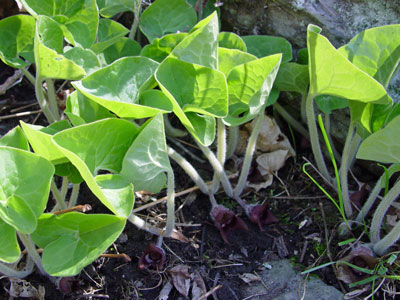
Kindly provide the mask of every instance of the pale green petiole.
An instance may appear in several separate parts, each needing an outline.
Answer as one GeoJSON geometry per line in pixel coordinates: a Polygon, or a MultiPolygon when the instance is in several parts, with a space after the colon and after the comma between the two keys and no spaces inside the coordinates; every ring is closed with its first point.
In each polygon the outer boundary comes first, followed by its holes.
{"type": "MultiPolygon", "coordinates": [[[[218,118],[217,129],[217,158],[221,165],[223,167],[225,163],[226,155],[227,144],[226,141],[226,128],[222,120],[218,118]]],[[[214,194],[215,194],[219,187],[219,179],[220,181],[218,174],[214,171],[213,181],[210,188],[210,192],[214,194]]]]}
{"type": "Polygon", "coordinates": [[[172,170],[171,170],[167,172],[168,181],[167,188],[167,221],[165,231],[165,237],[170,237],[173,231],[175,222],[175,191],[174,187],[175,185],[174,174],[172,170]]]}
{"type": "Polygon", "coordinates": [[[239,126],[230,126],[229,129],[226,154],[226,159],[228,159],[232,157],[236,149],[239,137],[239,126]]]}
{"type": "Polygon", "coordinates": [[[32,273],[33,269],[34,263],[30,256],[28,254],[27,259],[27,261],[25,267],[21,270],[17,270],[1,262],[0,263],[0,273],[1,273],[8,277],[23,278],[27,277],[28,276],[32,273]]]}
{"type": "Polygon", "coordinates": [[[188,161],[173,149],[170,147],[168,147],[168,156],[178,164],[189,176],[195,183],[199,188],[202,193],[207,194],[208,194],[208,187],[207,185],[196,170],[194,168],[188,161]]]}
{"type": "Polygon", "coordinates": [[[215,172],[219,178],[224,189],[224,190],[228,197],[233,197],[233,192],[231,184],[225,172],[223,167],[215,155],[209,148],[204,146],[197,142],[197,144],[202,151],[203,153],[209,161],[215,172]]]}
{"type": "Polygon", "coordinates": [[[318,132],[315,116],[314,109],[314,103],[313,98],[314,100],[315,95],[309,93],[306,99],[306,103],[305,105],[306,109],[307,121],[309,132],[311,146],[315,161],[318,169],[322,174],[324,179],[331,183],[332,179],[330,175],[326,166],[319,141],[318,132]]]}
{"type": "Polygon", "coordinates": [[[28,255],[30,256],[35,264],[39,270],[41,274],[46,274],[46,273],[43,268],[41,258],[38,253],[34,243],[28,234],[26,234],[18,233],[18,235],[23,245],[24,245],[28,255]]]}
{"type": "Polygon", "coordinates": [[[264,111],[261,111],[257,118],[256,123],[252,131],[247,145],[244,159],[243,164],[238,181],[237,185],[233,191],[233,198],[238,199],[243,190],[246,184],[247,179],[251,165],[256,144],[257,140],[264,117],[264,111]]]}
{"type": "Polygon", "coordinates": [[[61,193],[57,187],[54,181],[55,180],[52,180],[51,185],[51,190],[53,195],[56,200],[57,204],[58,207],[62,210],[66,209],[67,207],[65,203],[65,199],[63,198],[61,193]]]}

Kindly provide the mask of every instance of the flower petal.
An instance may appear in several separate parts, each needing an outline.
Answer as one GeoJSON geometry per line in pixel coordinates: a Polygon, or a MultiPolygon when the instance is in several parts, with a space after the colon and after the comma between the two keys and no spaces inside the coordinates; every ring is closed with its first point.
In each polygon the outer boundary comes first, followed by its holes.
{"type": "Polygon", "coordinates": [[[230,244],[229,240],[229,236],[232,231],[237,230],[248,230],[247,226],[243,220],[235,215],[232,211],[221,205],[217,205],[211,210],[211,215],[217,228],[220,232],[223,239],[227,244],[230,244]]]}

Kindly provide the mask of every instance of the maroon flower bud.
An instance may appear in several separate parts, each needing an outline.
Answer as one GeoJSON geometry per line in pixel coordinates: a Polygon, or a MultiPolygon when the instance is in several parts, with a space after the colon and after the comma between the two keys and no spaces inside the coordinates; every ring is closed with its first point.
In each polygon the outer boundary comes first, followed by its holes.
{"type": "Polygon", "coordinates": [[[79,281],[74,277],[62,277],[59,281],[58,283],[60,291],[64,294],[68,294],[74,292],[76,292],[79,288],[79,281]]]}
{"type": "Polygon", "coordinates": [[[263,225],[268,225],[273,223],[277,223],[279,221],[277,217],[275,217],[269,209],[267,203],[266,203],[262,205],[258,205],[250,206],[249,208],[249,212],[248,214],[251,221],[259,226],[260,230],[263,231],[263,225]]]}
{"type": "Polygon", "coordinates": [[[235,215],[232,211],[221,205],[217,205],[211,210],[211,215],[217,228],[220,232],[221,236],[226,243],[230,244],[229,240],[229,236],[232,231],[240,229],[245,230],[249,230],[247,226],[243,220],[235,215]]]}
{"type": "Polygon", "coordinates": [[[138,263],[138,267],[140,270],[147,269],[151,267],[156,269],[157,271],[161,270],[164,264],[165,260],[165,253],[163,249],[159,247],[154,245],[153,243],[149,243],[149,244],[140,258],[138,263]]]}

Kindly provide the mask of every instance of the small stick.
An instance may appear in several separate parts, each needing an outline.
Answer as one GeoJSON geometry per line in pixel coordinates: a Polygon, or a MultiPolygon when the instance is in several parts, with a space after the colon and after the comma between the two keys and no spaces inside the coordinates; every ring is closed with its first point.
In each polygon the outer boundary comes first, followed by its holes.
{"type": "Polygon", "coordinates": [[[218,285],[213,288],[209,291],[202,295],[198,300],[208,299],[207,298],[207,297],[214,293],[221,288],[222,288],[222,287],[221,283],[220,285],[218,285]]]}
{"type": "Polygon", "coordinates": [[[76,211],[78,212],[82,212],[84,213],[91,210],[93,208],[88,204],[84,204],[86,205],[78,205],[73,207],[58,211],[52,213],[55,215],[59,215],[64,214],[70,212],[76,211]]]}
{"type": "Polygon", "coordinates": [[[2,95],[6,93],[8,89],[12,87],[17,81],[23,77],[23,74],[21,70],[16,70],[12,76],[8,77],[4,83],[0,85],[0,95],[2,95]]]}
{"type": "Polygon", "coordinates": [[[2,116],[1,115],[0,120],[2,120],[14,118],[25,116],[41,113],[42,111],[40,108],[39,110],[24,112],[14,114],[10,115],[2,116]]]}
{"type": "MultiPolygon", "coordinates": [[[[167,196],[164,197],[159,199],[155,201],[141,206],[132,210],[132,213],[136,213],[154,206],[162,203],[166,201],[167,200],[167,196]]],[[[199,188],[198,186],[194,186],[194,187],[189,188],[175,194],[175,197],[178,197],[183,196],[192,192],[199,190],[199,188]]],[[[229,175],[228,178],[231,179],[235,178],[238,175],[236,174],[231,174],[233,175],[229,175]]],[[[210,182],[206,182],[206,185],[211,185],[212,181],[208,181],[210,182]]]]}
{"type": "Polygon", "coordinates": [[[302,263],[303,262],[306,251],[308,245],[308,241],[306,239],[302,249],[301,255],[299,261],[299,263],[302,263]]]}
{"type": "Polygon", "coordinates": [[[131,258],[126,254],[125,253],[117,254],[112,254],[104,253],[99,256],[107,258],[113,258],[122,259],[126,262],[131,262],[131,258]]]}
{"type": "Polygon", "coordinates": [[[38,105],[38,104],[35,100],[35,102],[27,104],[28,105],[19,106],[21,107],[15,108],[10,110],[10,113],[15,113],[19,111],[23,110],[27,108],[29,108],[33,106],[38,105]]]}

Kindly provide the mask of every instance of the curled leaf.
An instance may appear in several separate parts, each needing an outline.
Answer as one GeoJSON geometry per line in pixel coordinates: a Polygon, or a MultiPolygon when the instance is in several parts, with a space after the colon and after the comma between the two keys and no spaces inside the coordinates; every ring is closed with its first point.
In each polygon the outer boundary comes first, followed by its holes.
{"type": "Polygon", "coordinates": [[[229,240],[229,236],[232,231],[237,230],[248,230],[247,226],[243,220],[235,215],[232,211],[221,205],[217,205],[211,210],[211,215],[217,228],[220,232],[221,236],[226,243],[230,244],[229,240]]]}
{"type": "Polygon", "coordinates": [[[269,209],[267,203],[262,204],[264,205],[255,205],[250,207],[249,210],[249,217],[252,222],[258,225],[261,231],[263,231],[263,225],[268,225],[273,223],[277,223],[279,221],[277,217],[273,215],[273,214],[269,209]]]}
{"type": "MultiPolygon", "coordinates": [[[[358,267],[373,270],[376,266],[379,260],[375,256],[372,250],[366,246],[362,245],[356,247],[346,256],[341,259],[341,261],[345,261],[358,267]]],[[[368,274],[363,272],[344,264],[339,264],[338,269],[338,279],[348,284],[350,284],[364,279],[369,276],[368,274]]]]}
{"type": "Polygon", "coordinates": [[[147,269],[151,267],[156,269],[157,271],[162,269],[163,266],[165,261],[165,251],[161,248],[157,246],[152,243],[149,243],[149,244],[140,258],[138,263],[138,267],[140,270],[147,269]]]}

